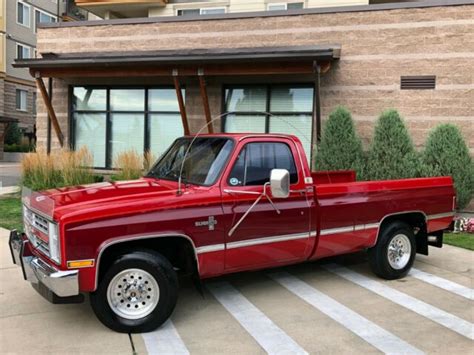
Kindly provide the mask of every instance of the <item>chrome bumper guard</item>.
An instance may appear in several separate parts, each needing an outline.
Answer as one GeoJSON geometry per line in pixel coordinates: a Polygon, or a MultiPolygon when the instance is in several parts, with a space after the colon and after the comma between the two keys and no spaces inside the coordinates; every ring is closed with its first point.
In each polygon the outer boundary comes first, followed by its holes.
{"type": "Polygon", "coordinates": [[[60,297],[67,297],[79,295],[79,289],[78,270],[61,271],[48,264],[39,258],[31,254],[30,247],[30,242],[25,238],[20,235],[15,230],[10,232],[9,244],[14,264],[21,266],[22,268],[24,279],[30,282],[35,286],[35,284],[42,284],[56,295],[60,297]]]}

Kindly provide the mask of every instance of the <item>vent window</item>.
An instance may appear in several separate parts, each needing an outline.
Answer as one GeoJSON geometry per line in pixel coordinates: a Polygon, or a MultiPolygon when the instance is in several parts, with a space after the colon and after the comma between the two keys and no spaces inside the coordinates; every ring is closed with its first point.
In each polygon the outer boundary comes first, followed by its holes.
{"type": "Polygon", "coordinates": [[[401,76],[401,82],[400,86],[401,90],[416,90],[435,89],[436,83],[436,76],[432,75],[428,75],[424,76],[401,76]]]}

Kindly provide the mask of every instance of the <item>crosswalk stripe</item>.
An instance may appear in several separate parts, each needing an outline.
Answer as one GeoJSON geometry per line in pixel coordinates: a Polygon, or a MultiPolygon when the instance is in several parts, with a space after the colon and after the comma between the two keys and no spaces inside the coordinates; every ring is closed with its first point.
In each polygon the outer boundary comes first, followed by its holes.
{"type": "Polygon", "coordinates": [[[414,312],[423,316],[464,336],[474,341],[474,324],[426,303],[374,280],[341,266],[334,264],[328,264],[323,266],[327,270],[338,275],[391,301],[414,312]]]}
{"type": "Polygon", "coordinates": [[[214,283],[209,283],[207,287],[213,295],[224,307],[242,326],[257,342],[268,354],[307,354],[307,352],[249,301],[237,290],[227,282],[216,282],[214,283]]]}
{"type": "Polygon", "coordinates": [[[427,283],[428,283],[445,290],[456,294],[470,300],[474,300],[474,289],[470,288],[440,277],[417,269],[416,268],[412,268],[409,275],[427,283]]]}
{"type": "Polygon", "coordinates": [[[189,351],[181,338],[171,320],[168,320],[158,329],[152,332],[146,333],[141,334],[144,340],[145,346],[149,355],[189,355],[189,351]]]}
{"type": "Polygon", "coordinates": [[[334,320],[354,333],[376,348],[385,353],[390,354],[422,354],[422,351],[411,345],[355,312],[326,295],[299,279],[286,272],[270,273],[270,277],[294,294],[334,320]]]}

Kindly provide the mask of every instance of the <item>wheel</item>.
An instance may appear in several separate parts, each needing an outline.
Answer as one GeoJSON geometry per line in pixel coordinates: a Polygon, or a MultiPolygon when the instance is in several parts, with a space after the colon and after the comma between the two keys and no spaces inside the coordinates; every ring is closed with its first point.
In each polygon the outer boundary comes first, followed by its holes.
{"type": "Polygon", "coordinates": [[[394,222],[383,228],[379,237],[376,246],[368,250],[369,263],[373,272],[379,277],[390,280],[404,277],[408,273],[412,266],[416,255],[416,243],[414,234],[412,228],[408,225],[402,222],[394,222]]]}
{"type": "Polygon", "coordinates": [[[90,300],[92,308],[99,320],[105,325],[114,331],[126,333],[148,332],[157,328],[169,318],[176,304],[178,285],[177,275],[169,261],[159,253],[149,250],[136,250],[118,257],[109,268],[101,280],[96,291],[90,294],[90,300]]]}

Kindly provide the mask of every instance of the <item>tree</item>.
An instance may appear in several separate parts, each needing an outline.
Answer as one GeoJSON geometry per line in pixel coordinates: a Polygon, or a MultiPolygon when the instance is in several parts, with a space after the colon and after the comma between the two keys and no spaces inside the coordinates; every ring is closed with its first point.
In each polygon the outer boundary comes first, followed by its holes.
{"type": "Polygon", "coordinates": [[[474,164],[473,160],[470,156],[468,148],[457,126],[450,124],[443,124],[436,127],[430,134],[427,140],[425,148],[422,154],[422,160],[425,166],[426,175],[431,176],[452,176],[457,196],[457,204],[460,209],[464,208],[469,202],[474,194],[474,164]]]}
{"type": "Polygon", "coordinates": [[[12,122],[14,123],[10,123],[7,129],[5,134],[4,143],[9,145],[14,144],[20,144],[22,134],[16,122],[12,122]]]}
{"type": "Polygon", "coordinates": [[[320,144],[316,156],[316,170],[356,170],[359,174],[363,159],[362,143],[356,133],[353,121],[350,112],[345,108],[340,106],[331,112],[323,130],[320,144]]]}
{"type": "Polygon", "coordinates": [[[389,110],[382,113],[376,125],[373,141],[369,150],[365,170],[365,178],[373,180],[397,179],[415,177],[419,177],[421,170],[420,161],[411,139],[402,119],[396,110],[389,110]]]}

